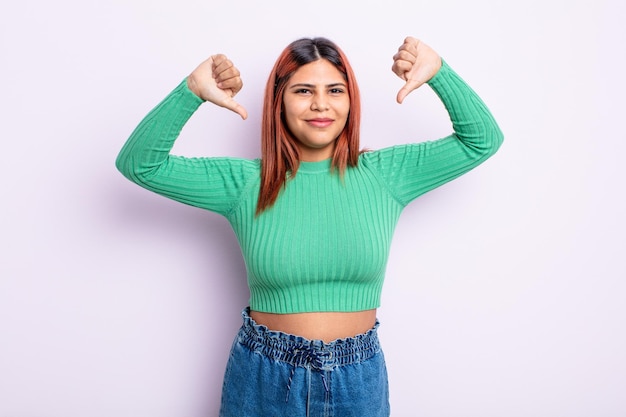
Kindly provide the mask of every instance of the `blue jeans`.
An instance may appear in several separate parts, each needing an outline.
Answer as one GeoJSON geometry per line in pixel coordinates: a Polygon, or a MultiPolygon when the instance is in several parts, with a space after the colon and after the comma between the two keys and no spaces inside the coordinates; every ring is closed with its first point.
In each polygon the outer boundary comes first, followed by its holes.
{"type": "Polygon", "coordinates": [[[246,308],[243,312],[243,324],[233,344],[225,372],[220,413],[221,417],[388,417],[390,413],[386,366],[377,335],[378,323],[366,333],[351,338],[341,339],[328,343],[270,330],[253,322],[246,308]]]}

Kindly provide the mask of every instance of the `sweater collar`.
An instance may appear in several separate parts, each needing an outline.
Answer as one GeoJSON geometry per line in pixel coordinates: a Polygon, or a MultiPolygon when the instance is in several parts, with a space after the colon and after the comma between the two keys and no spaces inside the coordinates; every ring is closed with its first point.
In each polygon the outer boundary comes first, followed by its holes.
{"type": "Polygon", "coordinates": [[[320,173],[329,172],[331,167],[332,159],[333,158],[329,158],[321,161],[311,162],[300,161],[299,167],[298,169],[298,173],[320,173]]]}

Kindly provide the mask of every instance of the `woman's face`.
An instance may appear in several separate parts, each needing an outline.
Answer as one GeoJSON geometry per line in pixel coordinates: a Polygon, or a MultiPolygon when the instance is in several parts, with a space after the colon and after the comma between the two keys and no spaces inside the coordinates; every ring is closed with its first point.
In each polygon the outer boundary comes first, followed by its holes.
{"type": "Polygon", "coordinates": [[[283,110],[287,126],[297,140],[301,160],[311,162],[324,160],[332,157],[336,141],[346,125],[350,108],[349,94],[346,82],[342,73],[326,59],[321,59],[302,66],[294,72],[288,82],[283,97],[283,110]]]}

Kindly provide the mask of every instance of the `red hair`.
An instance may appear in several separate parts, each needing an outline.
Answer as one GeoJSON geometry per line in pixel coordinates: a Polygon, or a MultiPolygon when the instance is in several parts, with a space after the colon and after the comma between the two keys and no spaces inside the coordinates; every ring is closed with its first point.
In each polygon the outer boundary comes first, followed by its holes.
{"type": "Polygon", "coordinates": [[[349,94],[350,110],[346,125],[339,137],[337,138],[331,166],[342,175],[348,166],[357,166],[359,154],[360,115],[361,111],[359,89],[352,69],[345,55],[339,47],[327,38],[298,39],[285,48],[277,60],[271,72],[267,83],[264,97],[261,134],[262,142],[261,183],[256,212],[257,216],[274,204],[289,175],[291,177],[296,175],[300,160],[299,151],[296,140],[287,127],[282,115],[284,90],[288,81],[294,72],[304,65],[324,58],[336,67],[345,77],[349,94]]]}

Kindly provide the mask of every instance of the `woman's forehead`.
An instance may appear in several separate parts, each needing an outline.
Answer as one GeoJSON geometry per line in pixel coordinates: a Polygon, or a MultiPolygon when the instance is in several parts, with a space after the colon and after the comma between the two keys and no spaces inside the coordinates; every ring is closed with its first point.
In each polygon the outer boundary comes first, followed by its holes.
{"type": "Polygon", "coordinates": [[[304,65],[297,69],[292,75],[289,82],[290,85],[303,83],[304,84],[318,85],[343,84],[345,83],[345,76],[331,63],[325,59],[320,59],[304,65]]]}

